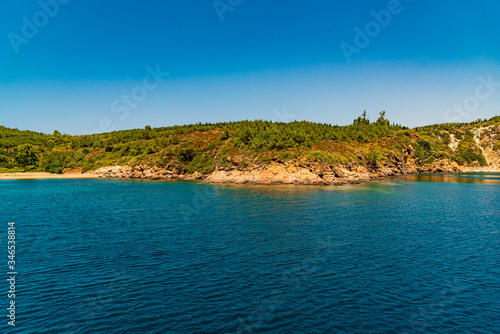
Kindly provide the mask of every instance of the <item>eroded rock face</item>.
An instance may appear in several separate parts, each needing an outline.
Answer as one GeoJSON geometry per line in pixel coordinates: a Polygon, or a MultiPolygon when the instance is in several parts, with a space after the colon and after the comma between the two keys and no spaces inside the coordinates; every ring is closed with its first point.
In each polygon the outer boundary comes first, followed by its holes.
{"type": "Polygon", "coordinates": [[[276,162],[275,161],[262,169],[256,169],[244,171],[236,169],[228,171],[222,170],[218,170],[214,172],[205,179],[206,182],[213,183],[235,183],[240,184],[244,183],[259,184],[328,184],[328,182],[304,167],[288,166],[276,162]]]}
{"type": "Polygon", "coordinates": [[[129,178],[152,179],[174,179],[178,178],[187,179],[199,179],[202,177],[201,173],[196,172],[192,175],[188,175],[180,174],[175,170],[162,169],[155,166],[154,167],[150,167],[143,165],[139,165],[135,166],[117,166],[103,167],[98,169],[93,172],[100,177],[111,178],[129,178]]]}
{"type": "MultiPolygon", "coordinates": [[[[500,169],[500,152],[495,149],[494,144],[498,142],[500,138],[500,126],[489,126],[479,128],[474,131],[474,140],[478,148],[480,148],[490,168],[500,169]]],[[[482,168],[475,168],[478,169],[485,169],[484,167],[482,168]]]]}
{"type": "Polygon", "coordinates": [[[454,162],[450,162],[446,159],[435,161],[431,164],[421,166],[410,156],[414,150],[410,147],[400,156],[389,156],[387,161],[381,163],[373,162],[363,164],[346,166],[323,163],[318,160],[312,160],[307,162],[294,160],[286,162],[274,159],[267,165],[251,165],[241,169],[236,166],[219,169],[205,178],[205,182],[214,183],[240,183],[263,184],[305,184],[318,185],[323,184],[340,185],[350,183],[358,183],[388,177],[408,174],[429,173],[449,173],[462,171],[462,167],[454,162]]]}
{"type": "Polygon", "coordinates": [[[141,165],[135,166],[114,166],[98,168],[94,173],[100,177],[113,178],[168,179],[203,180],[209,183],[259,184],[275,184],[338,185],[363,182],[386,177],[406,174],[427,173],[456,172],[460,170],[457,164],[453,165],[447,162],[437,162],[431,165],[423,167],[417,166],[413,163],[397,163],[402,159],[398,158],[393,165],[382,165],[378,164],[358,165],[346,167],[324,164],[318,161],[305,163],[272,161],[266,165],[251,165],[244,168],[237,166],[218,169],[209,175],[204,175],[198,172],[188,175],[176,170],[171,170],[141,165]]]}

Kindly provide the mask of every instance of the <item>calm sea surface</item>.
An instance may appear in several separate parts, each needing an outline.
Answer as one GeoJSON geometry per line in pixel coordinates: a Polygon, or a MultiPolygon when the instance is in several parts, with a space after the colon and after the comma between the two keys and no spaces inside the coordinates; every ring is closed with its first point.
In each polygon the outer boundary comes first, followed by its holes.
{"type": "Polygon", "coordinates": [[[165,182],[93,179],[71,180],[0,180],[0,218],[4,263],[0,262],[2,324],[1,333],[291,333],[500,333],[500,174],[463,174],[440,176],[410,176],[404,179],[342,187],[209,185],[193,182],[165,182]],[[16,225],[16,330],[7,325],[7,228],[10,221],[16,225]]]}

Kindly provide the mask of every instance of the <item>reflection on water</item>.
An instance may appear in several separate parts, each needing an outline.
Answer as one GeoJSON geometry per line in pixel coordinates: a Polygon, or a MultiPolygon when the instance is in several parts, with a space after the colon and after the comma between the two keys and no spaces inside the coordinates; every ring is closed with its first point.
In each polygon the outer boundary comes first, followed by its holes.
{"type": "Polygon", "coordinates": [[[438,182],[445,183],[472,183],[477,184],[496,185],[500,185],[500,173],[496,172],[486,173],[468,173],[446,174],[438,174],[416,175],[408,175],[401,177],[402,180],[409,181],[438,182]]]}

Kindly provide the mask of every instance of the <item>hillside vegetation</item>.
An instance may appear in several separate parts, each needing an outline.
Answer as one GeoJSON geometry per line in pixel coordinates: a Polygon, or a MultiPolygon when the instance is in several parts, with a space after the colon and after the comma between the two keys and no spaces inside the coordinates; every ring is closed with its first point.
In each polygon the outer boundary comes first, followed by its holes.
{"type": "Polygon", "coordinates": [[[10,172],[27,170],[60,173],[71,171],[92,171],[101,167],[119,165],[135,166],[142,165],[167,169],[180,174],[190,174],[196,172],[206,175],[217,169],[244,168],[250,165],[266,165],[272,161],[285,162],[291,160],[301,163],[311,161],[347,167],[394,164],[394,157],[409,154],[417,166],[431,165],[436,160],[467,166],[486,166],[489,162],[485,154],[485,149],[497,153],[500,149],[500,117],[468,123],[454,123],[430,125],[413,129],[389,123],[383,111],[375,122],[370,121],[365,112],[350,125],[342,126],[301,121],[282,123],[258,120],[248,121],[198,124],[157,128],[147,126],[143,129],[126,130],[100,134],[77,136],[62,134],[57,131],[50,135],[31,131],[23,131],[0,126],[0,172],[10,172]],[[488,129],[478,134],[477,129],[488,129]]]}

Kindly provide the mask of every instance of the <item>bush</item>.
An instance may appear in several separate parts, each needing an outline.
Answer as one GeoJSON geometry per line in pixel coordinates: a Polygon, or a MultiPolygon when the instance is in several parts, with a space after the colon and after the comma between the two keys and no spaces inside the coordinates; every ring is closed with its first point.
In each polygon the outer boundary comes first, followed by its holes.
{"type": "Polygon", "coordinates": [[[440,136],[444,144],[448,145],[448,143],[449,145],[451,141],[451,137],[450,134],[446,132],[442,132],[440,136]]]}
{"type": "Polygon", "coordinates": [[[471,164],[476,161],[482,166],[488,165],[486,159],[480,149],[473,147],[473,144],[468,142],[462,141],[459,146],[455,159],[458,163],[465,164],[471,164]]]}
{"type": "Polygon", "coordinates": [[[383,155],[380,151],[376,150],[371,150],[367,155],[367,161],[372,163],[376,163],[382,160],[383,159],[383,155]]]}
{"type": "Polygon", "coordinates": [[[9,158],[8,156],[2,155],[0,153],[0,164],[8,163],[9,162],[9,158]]]}
{"type": "Polygon", "coordinates": [[[176,145],[180,143],[180,139],[177,137],[175,136],[171,138],[162,138],[160,141],[160,146],[165,147],[167,147],[171,145],[176,145]]]}
{"type": "Polygon", "coordinates": [[[423,151],[430,152],[432,151],[432,148],[430,142],[426,140],[421,140],[419,141],[418,142],[419,146],[423,151]]]}
{"type": "Polygon", "coordinates": [[[203,174],[207,174],[211,172],[215,169],[215,167],[213,163],[214,156],[212,155],[208,155],[204,154],[202,155],[197,155],[190,163],[187,168],[188,172],[192,173],[193,172],[197,171],[203,174]]]}
{"type": "Polygon", "coordinates": [[[180,161],[184,163],[190,163],[196,156],[196,149],[192,147],[188,147],[180,150],[177,156],[180,161]]]}
{"type": "Polygon", "coordinates": [[[44,171],[57,174],[62,174],[63,172],[64,165],[63,162],[57,161],[58,162],[53,162],[46,165],[45,164],[44,171]]]}

